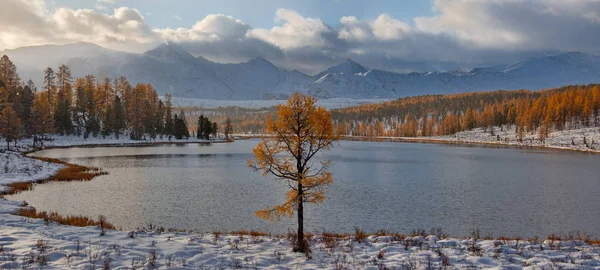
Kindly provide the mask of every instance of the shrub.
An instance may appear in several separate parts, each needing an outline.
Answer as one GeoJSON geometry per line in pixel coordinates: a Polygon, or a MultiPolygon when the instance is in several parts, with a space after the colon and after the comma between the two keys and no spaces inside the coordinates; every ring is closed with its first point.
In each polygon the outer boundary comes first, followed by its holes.
{"type": "Polygon", "coordinates": [[[362,243],[366,239],[368,235],[363,231],[360,228],[356,227],[355,228],[355,236],[354,234],[355,239],[358,243],[362,243]]]}

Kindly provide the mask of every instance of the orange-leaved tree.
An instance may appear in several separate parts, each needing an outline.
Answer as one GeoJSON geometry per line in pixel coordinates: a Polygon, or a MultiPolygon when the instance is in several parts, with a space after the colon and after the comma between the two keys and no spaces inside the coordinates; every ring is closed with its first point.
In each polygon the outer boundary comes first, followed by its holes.
{"type": "Polygon", "coordinates": [[[264,138],[253,150],[256,159],[248,159],[248,166],[262,172],[263,176],[271,175],[287,182],[289,189],[286,195],[286,201],[282,204],[274,207],[256,211],[258,217],[272,221],[277,220],[286,216],[291,218],[296,211],[298,227],[296,243],[293,249],[296,252],[305,252],[307,247],[304,238],[304,203],[322,203],[325,199],[325,187],[333,184],[333,178],[328,168],[332,161],[314,161],[315,155],[320,151],[330,149],[339,137],[334,131],[331,115],[325,108],[316,106],[316,98],[296,93],[289,98],[286,104],[278,106],[276,119],[267,119],[266,127],[268,132],[272,137],[264,138]]]}

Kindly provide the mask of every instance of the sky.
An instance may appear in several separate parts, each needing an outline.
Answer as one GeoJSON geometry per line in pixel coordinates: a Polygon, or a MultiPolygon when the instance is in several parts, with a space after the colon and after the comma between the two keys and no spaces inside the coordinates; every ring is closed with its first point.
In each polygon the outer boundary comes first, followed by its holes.
{"type": "Polygon", "coordinates": [[[110,49],[140,53],[166,42],[177,43],[195,56],[201,56],[215,62],[232,63],[247,61],[256,57],[262,57],[283,68],[294,69],[313,74],[329,66],[352,59],[368,67],[400,72],[464,69],[513,63],[529,57],[562,52],[577,51],[595,54],[600,53],[600,0],[211,0],[0,0],[0,50],[36,45],[90,42],[110,49]]]}

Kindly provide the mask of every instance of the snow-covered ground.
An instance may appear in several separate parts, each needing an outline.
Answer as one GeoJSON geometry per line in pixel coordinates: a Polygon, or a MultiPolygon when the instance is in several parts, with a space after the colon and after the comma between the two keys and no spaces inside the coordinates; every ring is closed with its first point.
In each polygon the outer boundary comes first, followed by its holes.
{"type": "MultiPolygon", "coordinates": [[[[316,235],[310,239],[311,259],[307,259],[304,255],[292,252],[290,242],[286,237],[241,236],[234,234],[216,235],[212,233],[199,234],[187,232],[163,232],[140,230],[133,232],[110,231],[102,237],[98,227],[71,227],[13,215],[21,203],[0,199],[0,269],[62,269],[66,268],[85,269],[103,268],[106,264],[111,269],[151,269],[155,268],[196,269],[266,268],[277,269],[373,269],[436,269],[445,267],[454,269],[471,268],[492,268],[496,269],[517,268],[546,269],[560,268],[577,269],[600,269],[600,246],[587,244],[565,235],[567,241],[535,240],[508,241],[504,240],[479,240],[430,236],[416,236],[403,239],[390,236],[371,236],[359,242],[352,236],[338,238],[316,235]]],[[[59,165],[51,164],[32,159],[15,152],[0,153],[0,183],[42,179],[59,169],[59,165]]],[[[600,141],[598,128],[576,130],[552,133],[544,146],[583,149],[582,142],[584,135],[589,143],[600,141]]],[[[55,146],[144,143],[127,139],[101,138],[84,139],[73,137],[59,137],[45,145],[55,146]]],[[[492,136],[482,130],[475,130],[451,136],[437,137],[433,139],[496,143],[497,136],[492,136]]],[[[509,137],[509,144],[516,144],[513,132],[496,129],[495,133],[503,139],[509,137]]],[[[22,151],[28,150],[27,142],[19,142],[22,151]]],[[[532,145],[537,145],[536,140],[524,140],[532,145]]]]}
{"type": "Polygon", "coordinates": [[[55,174],[64,165],[49,163],[28,157],[23,156],[21,153],[13,152],[6,152],[4,153],[0,153],[0,192],[5,191],[5,185],[14,182],[30,182],[47,178],[55,174]]]}
{"type": "Polygon", "coordinates": [[[474,245],[472,239],[445,238],[441,239],[434,235],[409,237],[404,239],[390,236],[371,236],[359,241],[353,236],[337,238],[320,235],[313,236],[310,241],[311,260],[301,254],[292,252],[290,242],[286,237],[270,237],[228,234],[216,236],[212,233],[202,234],[151,231],[141,230],[131,232],[109,231],[104,236],[100,236],[100,229],[96,227],[72,227],[11,215],[20,205],[16,202],[2,201],[0,205],[0,269],[63,269],[67,268],[84,269],[97,269],[108,265],[110,269],[234,269],[238,268],[259,269],[265,268],[276,269],[427,269],[439,269],[445,266],[451,269],[477,268],[516,269],[527,267],[533,269],[600,269],[599,247],[576,240],[562,241],[525,241],[477,240],[474,245]]]}
{"type": "Polygon", "coordinates": [[[586,128],[558,131],[550,133],[543,144],[538,138],[538,134],[526,134],[521,143],[516,138],[514,127],[506,128],[494,127],[493,136],[489,129],[486,131],[480,128],[475,129],[471,131],[464,131],[453,135],[429,137],[424,137],[424,139],[473,143],[500,144],[504,145],[525,146],[544,147],[560,149],[566,149],[582,151],[596,152],[600,152],[600,127],[586,128]],[[584,144],[584,137],[587,144],[584,144]]]}
{"type": "MultiPolygon", "coordinates": [[[[199,107],[208,109],[212,109],[220,107],[238,106],[245,108],[256,109],[275,106],[286,102],[286,100],[218,100],[204,99],[182,98],[173,97],[172,102],[175,107],[199,107]]],[[[381,103],[390,100],[388,99],[362,99],[340,98],[333,98],[331,99],[322,99],[318,100],[317,105],[322,106],[328,109],[333,109],[375,103],[381,103]]]]}
{"type": "MultiPolygon", "coordinates": [[[[80,146],[107,145],[113,145],[117,146],[122,145],[139,145],[155,143],[193,143],[216,142],[222,142],[219,140],[200,140],[193,138],[178,140],[174,138],[170,140],[165,135],[163,138],[157,137],[156,139],[138,140],[133,140],[128,137],[130,136],[121,136],[117,139],[112,135],[105,138],[101,136],[95,137],[91,136],[85,140],[82,136],[55,136],[51,136],[51,140],[43,142],[44,147],[57,147],[80,146]]],[[[16,151],[28,151],[32,149],[33,139],[23,139],[19,140],[16,147],[11,142],[11,150],[16,151]]],[[[6,144],[0,144],[0,151],[6,149],[6,144]]],[[[4,141],[3,140],[0,136],[0,141],[4,141]]]]}

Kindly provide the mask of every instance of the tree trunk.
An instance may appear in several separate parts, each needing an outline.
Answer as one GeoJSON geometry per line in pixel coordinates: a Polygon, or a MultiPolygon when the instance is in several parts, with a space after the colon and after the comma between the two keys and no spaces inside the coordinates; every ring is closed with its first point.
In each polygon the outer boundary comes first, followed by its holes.
{"type": "Polygon", "coordinates": [[[10,151],[10,141],[8,140],[6,140],[7,144],[7,151],[10,151]]]}
{"type": "Polygon", "coordinates": [[[298,221],[297,238],[297,242],[295,248],[294,246],[294,251],[296,252],[300,252],[305,253],[306,249],[304,241],[303,226],[303,188],[301,183],[298,183],[298,204],[297,215],[298,221]]]}

